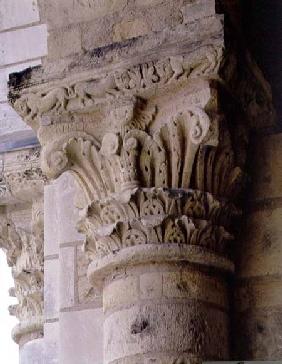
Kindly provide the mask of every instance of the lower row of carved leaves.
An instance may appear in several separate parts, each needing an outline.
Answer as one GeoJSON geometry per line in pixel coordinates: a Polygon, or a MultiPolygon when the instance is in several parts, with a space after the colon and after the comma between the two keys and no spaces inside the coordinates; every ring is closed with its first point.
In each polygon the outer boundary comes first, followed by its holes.
{"type": "Polygon", "coordinates": [[[241,214],[232,204],[215,199],[211,194],[198,191],[179,189],[160,189],[134,189],[128,202],[121,202],[114,200],[102,203],[97,202],[86,208],[79,224],[79,230],[87,235],[87,250],[94,258],[101,257],[128,247],[147,244],[161,244],[165,243],[172,244],[195,245],[223,255],[228,253],[228,242],[233,241],[233,236],[227,231],[231,229],[232,222],[241,214]]]}

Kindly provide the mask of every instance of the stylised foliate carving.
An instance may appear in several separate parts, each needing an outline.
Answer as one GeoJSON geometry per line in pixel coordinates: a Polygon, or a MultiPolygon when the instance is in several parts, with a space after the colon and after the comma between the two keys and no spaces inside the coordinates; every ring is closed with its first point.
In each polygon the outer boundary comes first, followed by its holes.
{"type": "Polygon", "coordinates": [[[175,52],[170,57],[119,67],[94,77],[86,76],[78,81],[67,81],[57,87],[42,88],[23,95],[16,101],[15,106],[28,123],[34,124],[43,147],[42,156],[42,170],[50,178],[55,178],[65,171],[71,171],[84,191],[87,205],[81,213],[80,230],[87,234],[87,250],[95,256],[108,254],[127,247],[142,244],[188,244],[201,246],[220,254],[226,254],[228,242],[232,237],[231,221],[237,213],[234,207],[225,205],[224,201],[234,201],[240,192],[244,181],[245,143],[243,135],[246,128],[235,118],[243,115],[241,108],[228,105],[230,98],[224,81],[211,80],[216,74],[219,80],[223,57],[222,47],[205,45],[191,52],[180,55],[175,52]],[[187,103],[187,95],[191,93],[190,86],[195,82],[201,90],[208,89],[208,96],[194,91],[195,95],[187,103]],[[233,124],[233,119],[244,132],[239,132],[233,124]]]}
{"type": "Polygon", "coordinates": [[[213,145],[217,142],[211,130],[211,122],[207,114],[202,110],[196,107],[188,107],[176,115],[158,131],[152,135],[147,127],[149,118],[140,116],[120,126],[120,133],[106,133],[101,142],[82,132],[66,134],[54,142],[46,145],[42,153],[43,159],[43,170],[50,177],[54,178],[65,170],[70,169],[79,179],[87,195],[89,202],[101,200],[114,197],[116,199],[128,199],[131,190],[138,187],[152,187],[189,188],[194,159],[200,144],[213,145]]]}
{"type": "Polygon", "coordinates": [[[201,246],[220,254],[226,254],[232,230],[231,222],[238,213],[234,207],[226,205],[224,201],[235,201],[242,188],[244,181],[243,169],[246,157],[247,128],[241,119],[243,107],[235,108],[225,87],[231,83],[231,75],[215,85],[214,76],[218,79],[227,72],[232,73],[232,59],[223,60],[222,46],[204,45],[189,53],[179,55],[176,51],[171,56],[117,67],[100,75],[81,77],[79,81],[67,81],[57,86],[48,86],[21,96],[14,105],[22,116],[38,130],[39,139],[43,145],[42,158],[42,167],[48,178],[55,178],[65,171],[71,171],[78,181],[86,196],[86,207],[81,213],[80,230],[87,234],[87,248],[92,256],[103,255],[131,246],[142,244],[189,244],[201,246]],[[195,94],[187,103],[188,88],[195,82],[195,94]],[[198,94],[197,85],[201,90],[208,87],[208,95],[198,94]]]}
{"type": "Polygon", "coordinates": [[[204,190],[212,193],[216,196],[223,196],[231,199],[235,199],[241,190],[244,177],[242,169],[238,166],[236,166],[233,152],[228,148],[220,148],[219,150],[203,148],[198,153],[196,164],[195,187],[200,190],[204,190]]]}
{"type": "Polygon", "coordinates": [[[92,256],[102,256],[129,246],[141,244],[154,244],[169,243],[198,245],[222,254],[228,250],[226,242],[233,238],[227,231],[230,227],[230,221],[237,213],[236,209],[223,203],[222,199],[230,199],[241,186],[243,174],[237,163],[232,146],[231,138],[227,138],[223,145],[218,145],[219,140],[226,128],[219,124],[219,118],[214,115],[212,120],[202,108],[192,106],[181,109],[152,133],[150,126],[155,116],[155,108],[144,111],[138,103],[138,109],[134,106],[124,106],[112,112],[113,120],[116,124],[115,132],[106,132],[101,141],[83,132],[67,133],[44,147],[42,152],[43,170],[49,177],[54,178],[66,170],[70,170],[78,180],[86,195],[88,205],[82,214],[80,230],[88,236],[87,247],[92,256]]]}
{"type": "Polygon", "coordinates": [[[19,323],[13,330],[12,334],[15,341],[21,344],[21,338],[25,341],[32,337],[39,337],[43,335],[43,220],[43,204],[42,197],[43,189],[46,179],[39,166],[40,149],[38,147],[18,151],[14,151],[5,155],[5,160],[2,177],[7,191],[2,197],[2,204],[12,204],[25,202],[25,206],[30,206],[31,219],[25,220],[15,221],[13,214],[3,211],[0,220],[0,246],[6,253],[7,261],[12,270],[12,274],[14,281],[14,287],[10,289],[10,294],[17,298],[18,303],[9,307],[10,313],[18,318],[19,323]]]}
{"type": "MultiPolygon", "coordinates": [[[[125,57],[107,50],[98,63],[92,74],[72,75],[73,79],[53,80],[48,84],[33,86],[29,89],[15,90],[14,98],[21,94],[13,106],[38,133],[38,137],[43,147],[42,158],[43,171],[51,179],[68,170],[76,177],[86,197],[81,205],[79,230],[86,234],[86,251],[90,262],[88,277],[93,287],[104,286],[104,306],[107,310],[106,289],[110,294],[110,300],[118,302],[119,289],[112,289],[111,283],[123,284],[130,277],[140,283],[140,295],[128,306],[112,312],[105,324],[105,362],[130,362],[132,357],[137,362],[167,364],[198,364],[201,357],[227,358],[228,353],[226,312],[223,320],[214,313],[223,311],[216,308],[211,317],[199,293],[206,290],[200,279],[193,279],[193,288],[186,288],[185,296],[177,295],[177,301],[164,292],[164,271],[183,274],[186,270],[197,271],[201,265],[205,274],[215,274],[216,285],[222,271],[233,272],[234,266],[231,260],[229,247],[233,239],[233,224],[240,213],[235,205],[244,181],[244,168],[248,130],[245,126],[245,114],[257,114],[268,109],[268,101],[261,108],[256,99],[257,92],[248,92],[244,74],[238,74],[239,69],[226,52],[223,58],[223,29],[221,23],[211,38],[208,31],[199,37],[203,30],[196,19],[193,23],[191,32],[179,27],[168,36],[169,30],[162,31],[162,41],[154,34],[154,39],[143,54],[127,44],[123,50],[125,57]],[[153,312],[152,317],[164,322],[164,340],[157,341],[147,319],[145,329],[131,334],[139,335],[133,352],[129,326],[140,307],[141,298],[145,314],[153,312]],[[155,270],[162,283],[161,296],[156,290],[147,301],[141,290],[141,273],[155,270]],[[170,346],[173,330],[167,330],[169,319],[174,319],[183,335],[170,346]],[[122,339],[116,342],[112,324],[121,320],[125,323],[122,339]],[[210,340],[215,334],[223,340],[224,345],[215,349],[210,340]],[[117,342],[126,350],[116,351],[117,342]],[[196,289],[192,300],[189,291],[196,289]],[[210,41],[214,46],[206,45],[210,41]],[[230,71],[230,77],[224,76],[230,71]],[[108,348],[114,348],[113,354],[108,348]]],[[[152,278],[151,286],[159,285],[160,280],[152,278]]],[[[140,45],[145,38],[133,40],[140,45]]],[[[222,307],[227,308],[227,299],[222,307]]],[[[220,24],[222,17],[216,16],[220,24]]],[[[202,22],[210,22],[207,17],[202,22]]]]}
{"type": "Polygon", "coordinates": [[[216,200],[209,194],[197,191],[179,189],[175,190],[157,188],[155,189],[139,189],[133,194],[128,202],[122,202],[115,200],[103,203],[95,202],[86,209],[79,224],[79,229],[88,236],[87,249],[94,257],[101,256],[114,252],[126,247],[142,244],[161,244],[165,243],[198,245],[219,253],[225,253],[228,241],[234,238],[225,230],[229,228],[232,220],[240,213],[233,205],[216,200]]]}
{"type": "Polygon", "coordinates": [[[16,342],[19,342],[22,336],[35,333],[39,336],[43,336],[43,219],[42,202],[34,203],[31,232],[26,231],[16,227],[12,220],[11,220],[2,215],[0,223],[1,235],[0,241],[1,247],[6,252],[8,264],[12,269],[12,275],[14,279],[15,285],[10,291],[11,295],[17,298],[18,304],[9,307],[10,313],[18,318],[20,322],[13,331],[13,336],[16,342]]]}
{"type": "Polygon", "coordinates": [[[18,257],[20,254],[22,246],[22,243],[19,235],[14,227],[14,225],[11,221],[2,218],[0,221],[1,234],[0,239],[1,237],[1,248],[5,251],[7,258],[8,265],[11,266],[15,265],[18,257]]]}

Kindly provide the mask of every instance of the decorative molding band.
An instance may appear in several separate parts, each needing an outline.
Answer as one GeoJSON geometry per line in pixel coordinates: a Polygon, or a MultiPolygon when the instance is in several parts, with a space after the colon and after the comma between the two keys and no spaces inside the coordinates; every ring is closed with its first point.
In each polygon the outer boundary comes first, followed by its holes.
{"type": "Polygon", "coordinates": [[[166,93],[169,88],[197,81],[201,78],[218,80],[230,93],[234,99],[244,110],[248,116],[251,126],[255,128],[265,127],[273,124],[275,115],[272,103],[271,91],[261,72],[247,51],[240,49],[240,43],[232,40],[233,44],[226,48],[223,39],[223,18],[219,15],[197,20],[196,24],[182,25],[169,30],[137,38],[131,42],[126,41],[101,49],[96,49],[73,61],[71,67],[75,72],[69,72],[64,75],[44,75],[40,66],[17,74],[10,76],[10,101],[21,117],[35,130],[39,129],[41,125],[49,125],[59,120],[68,120],[70,115],[93,112],[104,107],[112,109],[114,104],[126,98],[139,97],[148,99],[158,93],[166,93]],[[236,54],[241,54],[239,59],[236,54]]]}

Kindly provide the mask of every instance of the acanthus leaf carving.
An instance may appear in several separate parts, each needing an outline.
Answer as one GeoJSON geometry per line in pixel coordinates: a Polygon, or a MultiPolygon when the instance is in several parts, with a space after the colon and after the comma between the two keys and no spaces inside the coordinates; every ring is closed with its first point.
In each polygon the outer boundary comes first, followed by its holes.
{"type": "Polygon", "coordinates": [[[83,132],[67,133],[55,141],[44,146],[42,154],[44,172],[50,177],[56,177],[66,170],[71,170],[86,194],[88,207],[83,210],[79,230],[88,236],[87,249],[93,257],[111,253],[126,247],[140,244],[163,243],[189,244],[201,246],[221,254],[228,251],[227,242],[233,239],[232,235],[226,231],[230,228],[230,222],[238,213],[234,207],[226,208],[222,200],[230,199],[241,186],[243,174],[235,159],[231,139],[227,137],[224,145],[219,145],[219,138],[228,132],[221,117],[213,116],[213,120],[202,108],[194,106],[181,109],[157,130],[151,133],[150,124],[155,115],[154,111],[147,113],[142,117],[143,108],[128,105],[117,110],[115,114],[119,128],[114,132],[106,132],[101,141],[83,132]],[[162,198],[152,190],[161,191],[170,191],[171,197],[162,198]],[[184,206],[177,197],[177,193],[185,202],[184,206]],[[146,191],[151,189],[151,197],[146,191]],[[189,192],[192,187],[194,192],[189,192]]]}
{"type": "Polygon", "coordinates": [[[178,189],[173,194],[170,190],[161,188],[149,189],[139,188],[131,197],[130,202],[122,202],[114,200],[102,203],[95,202],[85,210],[79,225],[79,230],[88,236],[87,249],[93,257],[101,256],[115,252],[125,247],[141,244],[161,244],[165,243],[198,245],[223,254],[226,250],[228,241],[233,239],[232,235],[225,230],[230,228],[232,221],[241,214],[232,204],[215,200],[211,195],[198,191],[178,189]]]}
{"type": "Polygon", "coordinates": [[[70,133],[55,141],[48,144],[43,148],[42,157],[43,162],[42,167],[48,177],[54,178],[68,168],[77,176],[86,192],[89,202],[113,197],[118,198],[129,198],[127,191],[140,187],[153,187],[188,188],[190,183],[193,161],[200,144],[215,144],[213,136],[209,139],[211,124],[209,117],[203,110],[195,107],[188,108],[167,123],[157,132],[151,135],[146,125],[131,119],[126,125],[121,126],[120,133],[106,133],[101,142],[83,132],[70,133]],[[135,129],[138,124],[139,128],[135,129]]]}
{"type": "Polygon", "coordinates": [[[38,202],[39,208],[33,208],[33,214],[31,232],[25,230],[21,228],[16,227],[12,220],[3,215],[0,222],[1,234],[0,244],[2,249],[6,252],[8,264],[12,269],[12,274],[15,286],[10,290],[10,294],[18,299],[18,304],[9,307],[10,314],[15,316],[19,319],[19,323],[14,329],[12,334],[15,341],[19,343],[21,339],[27,335],[36,333],[39,338],[43,335],[43,234],[42,203],[38,202]]]}
{"type": "MultiPolygon", "coordinates": [[[[175,54],[162,60],[151,60],[105,73],[103,77],[90,78],[36,92],[31,95],[25,94],[16,102],[15,106],[28,105],[25,115],[28,122],[35,122],[42,117],[50,117],[47,125],[42,118],[39,128],[39,138],[43,144],[42,161],[43,172],[50,178],[55,178],[68,169],[74,175],[85,193],[87,206],[81,214],[80,230],[86,234],[88,239],[87,248],[94,254],[107,254],[135,244],[167,243],[200,245],[219,254],[225,254],[227,242],[232,239],[229,222],[236,215],[232,209],[224,216],[223,200],[234,201],[240,192],[244,181],[243,162],[239,160],[234,132],[235,127],[225,114],[228,105],[222,105],[221,94],[230,99],[225,83],[211,80],[219,71],[222,59],[222,48],[205,46],[190,54],[180,55],[175,54]],[[151,188],[166,190],[176,194],[193,190],[193,194],[179,210],[179,200],[171,198],[161,201],[159,197],[146,200],[147,206],[143,205],[141,192],[151,188]],[[192,78],[200,82],[200,88],[208,88],[208,95],[191,98],[186,104],[186,97],[192,92],[187,85],[192,78]],[[218,208],[213,209],[211,214],[207,214],[206,209],[210,202],[210,195],[218,208]],[[57,130],[59,135],[53,142],[48,136],[48,129],[53,136],[57,130]],[[93,131],[100,121],[105,130],[93,131]],[[168,99],[173,94],[176,100],[175,105],[168,99]],[[97,121],[90,123],[97,115],[97,121]],[[143,210],[140,216],[140,206],[143,210]]],[[[234,119],[243,111],[234,109],[234,119]]]]}
{"type": "MultiPolygon", "coordinates": [[[[238,146],[238,138],[234,136],[242,125],[235,117],[245,117],[246,110],[251,118],[259,112],[260,104],[253,100],[245,100],[250,94],[244,90],[234,97],[230,88],[233,80],[222,79],[219,71],[223,56],[222,47],[198,46],[195,41],[191,54],[175,55],[155,61],[153,52],[146,62],[131,65],[126,62],[120,67],[92,77],[88,75],[78,81],[51,82],[49,86],[36,88],[16,101],[15,107],[32,127],[39,131],[39,140],[43,143],[42,166],[48,177],[55,178],[65,171],[70,171],[76,177],[86,196],[86,205],[81,210],[81,219],[78,224],[79,230],[87,236],[85,248],[92,263],[87,274],[92,284],[102,285],[112,293],[110,285],[114,279],[113,273],[127,273],[134,264],[144,270],[150,265],[162,268],[169,265],[169,273],[178,265],[181,270],[197,270],[200,265],[205,266],[219,277],[221,271],[232,272],[234,268],[230,258],[230,245],[233,240],[232,225],[241,212],[234,205],[244,182],[245,141],[238,146]],[[238,100],[243,93],[244,104],[238,100]],[[48,131],[56,139],[48,138],[48,131]],[[109,116],[106,111],[112,110],[109,116]]],[[[198,309],[201,299],[197,291],[195,302],[188,294],[183,303],[189,296],[189,304],[195,307],[187,320],[188,334],[190,341],[183,355],[176,355],[177,351],[171,350],[165,359],[170,364],[198,363],[208,337],[224,331],[227,323],[211,332],[212,323],[198,309]]],[[[191,290],[202,290],[201,280],[197,280],[191,290]]],[[[226,358],[228,349],[225,350],[214,355],[226,358]]],[[[148,358],[141,347],[139,358],[148,358]]],[[[112,330],[106,330],[108,340],[112,330]]],[[[115,361],[112,355],[106,361],[115,361]]],[[[173,316],[171,308],[167,316],[173,316]]],[[[219,337],[228,336],[227,331],[219,337]]],[[[171,335],[169,329],[165,334],[171,335]]]]}

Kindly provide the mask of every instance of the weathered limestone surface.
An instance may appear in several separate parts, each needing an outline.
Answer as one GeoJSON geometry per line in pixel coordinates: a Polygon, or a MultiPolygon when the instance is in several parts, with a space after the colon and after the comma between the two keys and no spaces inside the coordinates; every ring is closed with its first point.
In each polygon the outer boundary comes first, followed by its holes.
{"type": "MultiPolygon", "coordinates": [[[[23,151],[8,153],[5,155],[2,175],[1,202],[2,206],[0,223],[1,227],[1,247],[6,252],[8,264],[12,269],[12,273],[15,283],[15,287],[10,289],[10,294],[17,298],[18,304],[9,308],[11,314],[16,316],[19,320],[19,324],[14,329],[12,335],[15,340],[22,348],[26,342],[33,340],[29,347],[35,345],[34,340],[43,337],[43,203],[42,194],[45,180],[40,168],[38,158],[39,154],[38,149],[29,149],[23,151]]],[[[30,350],[26,347],[21,349],[25,356],[30,355],[30,350]]],[[[22,359],[23,364],[25,359],[22,359]]]]}
{"type": "Polygon", "coordinates": [[[245,169],[250,129],[272,124],[273,112],[269,88],[247,51],[240,47],[235,37],[225,39],[223,15],[216,14],[214,1],[139,2],[129,1],[79,1],[71,7],[64,2],[54,4],[59,14],[64,14],[65,18],[56,15],[51,18],[49,5],[42,0],[42,8],[50,27],[50,56],[42,68],[14,75],[10,82],[12,103],[15,109],[36,132],[42,146],[42,170],[52,180],[68,171],[75,178],[79,188],[64,187],[65,199],[59,204],[60,280],[60,300],[59,329],[71,334],[61,336],[59,359],[64,363],[74,363],[82,347],[89,355],[82,353],[80,357],[98,364],[101,357],[89,343],[89,332],[97,333],[102,318],[97,293],[102,294],[104,318],[103,331],[104,364],[173,364],[230,359],[230,314],[228,277],[234,273],[233,241],[240,212],[240,196],[246,180],[245,169]],[[78,225],[79,232],[85,234],[84,258],[77,253],[82,242],[67,221],[73,212],[70,201],[76,193],[75,204],[80,211],[78,225]],[[82,331],[86,341],[74,353],[72,328],[85,320],[82,331]],[[89,24],[90,34],[95,36],[92,44],[86,36],[88,45],[79,42],[81,26],[95,17],[96,24],[89,24]],[[92,286],[85,295],[85,269],[89,261],[88,278],[92,286]],[[66,43],[63,53],[59,53],[60,61],[56,59],[57,49],[66,43]]]}
{"type": "MultiPolygon", "coordinates": [[[[228,305],[226,285],[222,279],[197,272],[191,267],[183,266],[173,267],[164,263],[143,267],[139,270],[127,268],[126,273],[120,274],[104,288],[103,299],[103,304],[105,316],[104,333],[106,339],[104,343],[105,363],[135,363],[160,360],[167,362],[175,360],[175,355],[168,354],[175,352],[181,353],[190,352],[196,355],[204,352],[205,358],[227,358],[229,354],[228,329],[228,318],[227,309],[228,305]],[[147,272],[150,268],[150,273],[142,273],[142,270],[147,272]],[[152,288],[148,287],[148,282],[152,288]]],[[[188,358],[194,355],[183,355],[183,358],[188,358]]]]}

